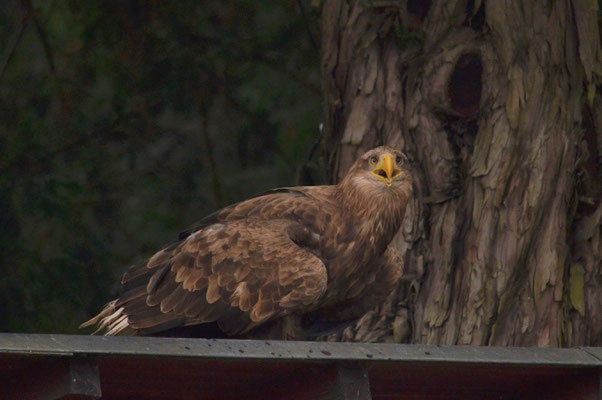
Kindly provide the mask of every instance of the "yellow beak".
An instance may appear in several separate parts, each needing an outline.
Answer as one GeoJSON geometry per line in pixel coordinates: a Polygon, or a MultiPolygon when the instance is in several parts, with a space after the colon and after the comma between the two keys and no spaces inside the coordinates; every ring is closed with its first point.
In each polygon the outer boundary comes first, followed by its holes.
{"type": "Polygon", "coordinates": [[[401,174],[401,170],[397,167],[393,156],[389,154],[385,154],[382,158],[381,162],[376,167],[372,172],[376,176],[389,186],[392,184],[394,178],[401,174]]]}
{"type": "Polygon", "coordinates": [[[389,154],[387,154],[383,156],[382,163],[382,168],[385,172],[387,176],[387,178],[391,179],[394,175],[395,169],[395,162],[393,156],[389,154]]]}

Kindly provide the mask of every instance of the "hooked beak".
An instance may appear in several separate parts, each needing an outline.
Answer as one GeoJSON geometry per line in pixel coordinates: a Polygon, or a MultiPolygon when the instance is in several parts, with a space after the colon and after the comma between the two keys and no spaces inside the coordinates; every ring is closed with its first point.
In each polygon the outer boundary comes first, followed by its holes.
{"type": "Polygon", "coordinates": [[[382,180],[387,186],[391,185],[394,179],[401,175],[401,171],[396,164],[394,158],[391,154],[385,154],[380,162],[372,172],[375,176],[382,180]]]}

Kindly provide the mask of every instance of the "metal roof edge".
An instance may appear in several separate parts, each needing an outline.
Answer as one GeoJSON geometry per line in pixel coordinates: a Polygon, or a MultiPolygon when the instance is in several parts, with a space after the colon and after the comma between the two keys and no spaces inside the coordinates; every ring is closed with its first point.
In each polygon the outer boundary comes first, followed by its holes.
{"type": "Polygon", "coordinates": [[[460,363],[465,364],[534,365],[588,367],[602,367],[602,347],[562,348],[446,346],[409,344],[357,343],[278,341],[219,339],[160,338],[154,337],[119,337],[49,334],[30,334],[0,333],[0,355],[7,354],[63,356],[82,355],[169,357],[183,358],[255,360],[259,359],[281,361],[387,361],[421,363],[460,363]]]}

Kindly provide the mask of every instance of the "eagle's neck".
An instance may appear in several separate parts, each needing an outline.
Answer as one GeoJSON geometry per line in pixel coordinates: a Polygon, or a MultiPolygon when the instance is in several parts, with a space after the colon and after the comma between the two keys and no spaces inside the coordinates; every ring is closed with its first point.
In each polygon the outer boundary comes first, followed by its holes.
{"type": "Polygon", "coordinates": [[[383,254],[395,234],[400,229],[408,199],[407,194],[390,188],[377,186],[376,190],[373,185],[365,184],[351,174],[337,185],[338,189],[337,195],[343,211],[350,226],[356,233],[354,238],[366,242],[361,244],[364,251],[369,248],[372,256],[383,254]]]}

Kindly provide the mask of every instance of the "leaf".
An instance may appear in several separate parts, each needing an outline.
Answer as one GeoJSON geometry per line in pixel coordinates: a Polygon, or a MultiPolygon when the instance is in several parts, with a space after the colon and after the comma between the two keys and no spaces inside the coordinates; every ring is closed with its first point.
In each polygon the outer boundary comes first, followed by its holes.
{"type": "Polygon", "coordinates": [[[582,265],[578,263],[573,263],[570,268],[569,289],[569,295],[571,303],[581,316],[585,315],[584,285],[584,281],[585,271],[582,265]]]}

